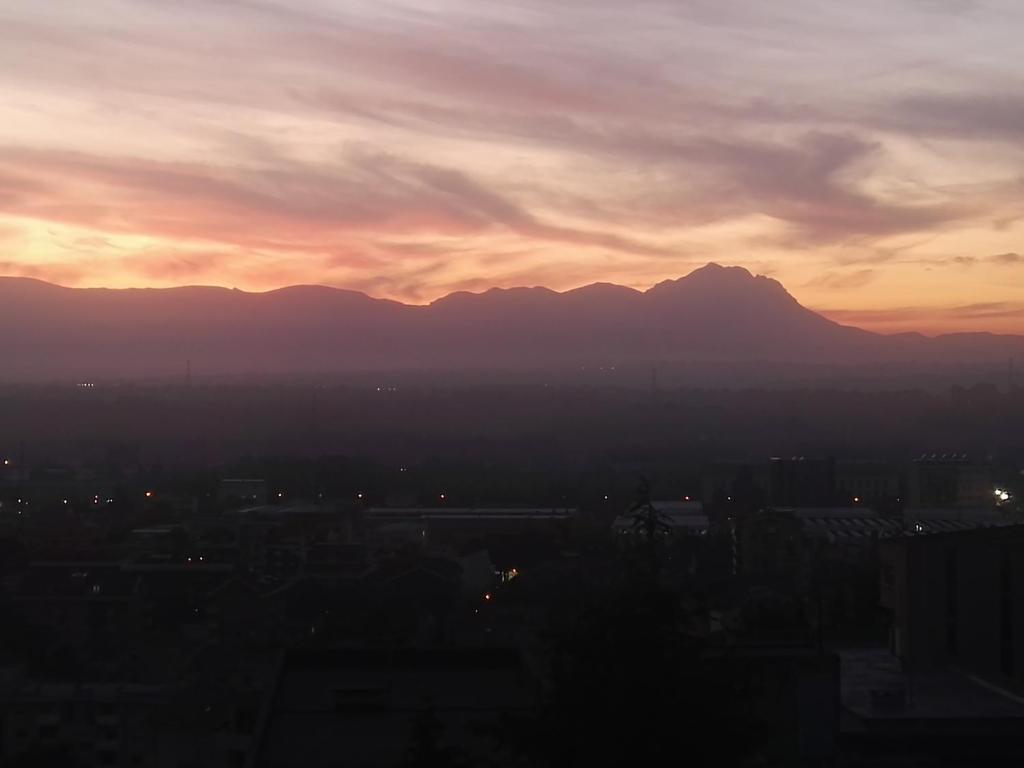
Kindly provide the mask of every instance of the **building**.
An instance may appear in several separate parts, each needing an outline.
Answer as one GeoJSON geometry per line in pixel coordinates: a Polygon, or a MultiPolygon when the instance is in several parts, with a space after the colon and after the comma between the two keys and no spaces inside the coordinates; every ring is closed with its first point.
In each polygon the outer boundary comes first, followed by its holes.
{"type": "Polygon", "coordinates": [[[186,670],[178,670],[179,679],[166,683],[56,681],[32,679],[19,667],[0,668],[0,765],[19,759],[27,765],[67,765],[121,768],[242,768],[252,747],[252,738],[274,669],[265,657],[237,653],[234,649],[229,653],[208,652],[197,655],[186,670]]]}
{"type": "Polygon", "coordinates": [[[535,706],[536,692],[517,651],[497,648],[479,649],[369,649],[288,651],[283,661],[257,735],[258,745],[251,764],[257,768],[360,766],[400,766],[414,743],[420,722],[432,720],[439,748],[456,750],[467,764],[514,765],[513,760],[498,749],[486,729],[496,728],[505,716],[529,713],[535,706]]]}
{"type": "Polygon", "coordinates": [[[772,458],[769,465],[769,502],[776,507],[817,507],[830,506],[837,501],[836,470],[836,461],[830,458],[813,459],[802,457],[772,458]]]}
{"type": "Polygon", "coordinates": [[[881,604],[891,616],[890,649],[908,671],[918,673],[952,666],[1001,685],[1016,686],[1024,684],[1024,608],[1020,607],[1024,590],[1024,525],[1014,525],[927,535],[912,535],[886,540],[880,546],[881,604]]]}
{"type": "Polygon", "coordinates": [[[40,682],[26,679],[20,669],[7,669],[0,691],[0,763],[27,754],[59,754],[64,751],[78,763],[99,766],[164,766],[156,747],[159,743],[161,688],[154,686],[110,684],[87,684],[40,682]]]}
{"type": "Polygon", "coordinates": [[[227,504],[250,505],[263,505],[267,503],[268,497],[267,483],[264,479],[242,478],[225,478],[220,481],[219,497],[222,502],[227,504]]]}
{"type": "Polygon", "coordinates": [[[965,454],[925,454],[914,461],[908,477],[907,503],[910,508],[991,508],[994,504],[994,483],[991,465],[986,461],[978,461],[965,454]]]}
{"type": "Polygon", "coordinates": [[[207,639],[211,632],[205,612],[206,595],[233,575],[234,567],[223,563],[200,562],[197,556],[192,562],[139,560],[130,561],[68,560],[32,562],[15,577],[8,580],[6,594],[0,608],[34,625],[58,634],[63,641],[91,655],[100,653],[106,665],[117,665],[118,659],[102,652],[145,643],[142,638],[145,633],[156,633],[179,649],[184,648],[184,637],[197,642],[207,639]]]}
{"type": "Polygon", "coordinates": [[[362,518],[368,538],[379,544],[395,544],[433,539],[456,539],[470,537],[538,532],[563,531],[577,516],[578,510],[574,508],[539,508],[525,507],[503,508],[409,507],[400,508],[374,507],[363,512],[362,518]]]}
{"type": "Polygon", "coordinates": [[[836,503],[858,505],[862,504],[884,509],[898,509],[904,496],[902,477],[900,471],[892,465],[882,462],[841,460],[836,462],[836,503]]]}
{"type": "Polygon", "coordinates": [[[723,500],[742,497],[756,499],[759,504],[767,501],[770,482],[768,467],[762,464],[758,465],[719,463],[703,468],[701,480],[703,502],[707,505],[723,500]]]}
{"type": "Polygon", "coordinates": [[[1019,738],[1024,722],[1024,700],[1012,692],[952,667],[911,673],[886,648],[864,648],[840,651],[842,722],[840,735],[841,755],[833,765],[843,768],[882,766],[914,768],[1016,768],[1024,763],[1024,742],[1019,738]]]}

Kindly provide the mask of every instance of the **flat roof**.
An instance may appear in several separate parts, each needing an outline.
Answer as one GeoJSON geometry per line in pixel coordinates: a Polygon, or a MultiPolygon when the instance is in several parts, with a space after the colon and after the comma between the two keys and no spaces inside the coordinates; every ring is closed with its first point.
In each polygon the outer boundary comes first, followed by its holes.
{"type": "Polygon", "coordinates": [[[573,516],[579,511],[575,508],[455,508],[443,507],[376,507],[365,510],[368,516],[382,518],[428,517],[434,519],[464,519],[469,518],[492,519],[555,518],[563,518],[573,516]]]}
{"type": "Polygon", "coordinates": [[[865,720],[973,720],[1019,718],[1024,722],[1024,699],[997,686],[970,675],[947,669],[911,676],[904,673],[900,661],[885,648],[859,648],[839,651],[841,675],[841,700],[844,708],[865,720]],[[894,694],[901,703],[887,706],[879,702],[886,698],[886,694],[894,694]]]}
{"type": "Polygon", "coordinates": [[[313,514],[334,514],[338,513],[338,507],[333,504],[276,505],[268,504],[231,510],[224,513],[225,516],[261,516],[313,514]]]}

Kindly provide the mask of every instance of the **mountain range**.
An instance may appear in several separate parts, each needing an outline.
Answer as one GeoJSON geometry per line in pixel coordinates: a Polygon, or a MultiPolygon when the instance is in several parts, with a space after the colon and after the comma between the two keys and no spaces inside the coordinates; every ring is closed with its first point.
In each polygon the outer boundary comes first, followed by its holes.
{"type": "Polygon", "coordinates": [[[709,264],[679,279],[662,282],[643,292],[602,282],[562,293],[544,288],[493,289],[482,293],[454,293],[422,307],[373,298],[361,293],[318,286],[296,286],[262,293],[207,287],[156,289],[84,289],[63,287],[27,278],[0,278],[0,381],[168,376],[184,370],[186,361],[207,375],[295,374],[384,370],[525,370],[660,362],[845,364],[884,363],[961,364],[1024,358],[1024,337],[974,333],[929,337],[917,334],[883,335],[836,323],[800,305],[778,281],[739,268],[709,264]]]}

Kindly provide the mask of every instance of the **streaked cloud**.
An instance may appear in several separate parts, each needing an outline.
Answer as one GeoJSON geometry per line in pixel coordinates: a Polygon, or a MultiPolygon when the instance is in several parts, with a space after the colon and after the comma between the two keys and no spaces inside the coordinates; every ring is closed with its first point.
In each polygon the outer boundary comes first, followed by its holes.
{"type": "Polygon", "coordinates": [[[869,325],[891,311],[933,327],[990,321],[995,330],[1013,329],[1017,314],[969,315],[957,308],[1010,303],[1023,287],[1015,270],[1024,233],[1023,65],[1017,51],[1024,10],[1015,0],[866,0],[860,3],[682,0],[586,1],[352,0],[93,0],[51,0],[45,4],[0,2],[0,270],[81,285],[157,285],[202,282],[260,289],[296,282],[324,282],[422,302],[454,289],[541,283],[559,289],[604,279],[643,287],[711,260],[767,269],[811,306],[843,305],[869,325]]]}
{"type": "Polygon", "coordinates": [[[910,332],[924,328],[933,333],[973,332],[988,331],[1019,332],[1020,323],[1024,322],[1024,302],[987,302],[951,307],[895,307],[873,310],[825,309],[819,310],[835,321],[889,333],[910,332]]]}

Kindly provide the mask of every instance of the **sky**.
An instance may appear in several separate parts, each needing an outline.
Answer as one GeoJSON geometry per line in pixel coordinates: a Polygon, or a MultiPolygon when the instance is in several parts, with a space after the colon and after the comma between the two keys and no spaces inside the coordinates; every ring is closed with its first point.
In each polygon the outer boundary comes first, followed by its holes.
{"type": "Polygon", "coordinates": [[[879,330],[1024,332],[1024,7],[1020,0],[630,0],[0,0],[0,274],[35,277],[70,286],[138,287],[207,284],[260,290],[311,282],[422,304],[452,291],[533,285],[562,290],[602,280],[643,288],[714,261],[777,277],[804,304],[843,322],[879,330]]]}

